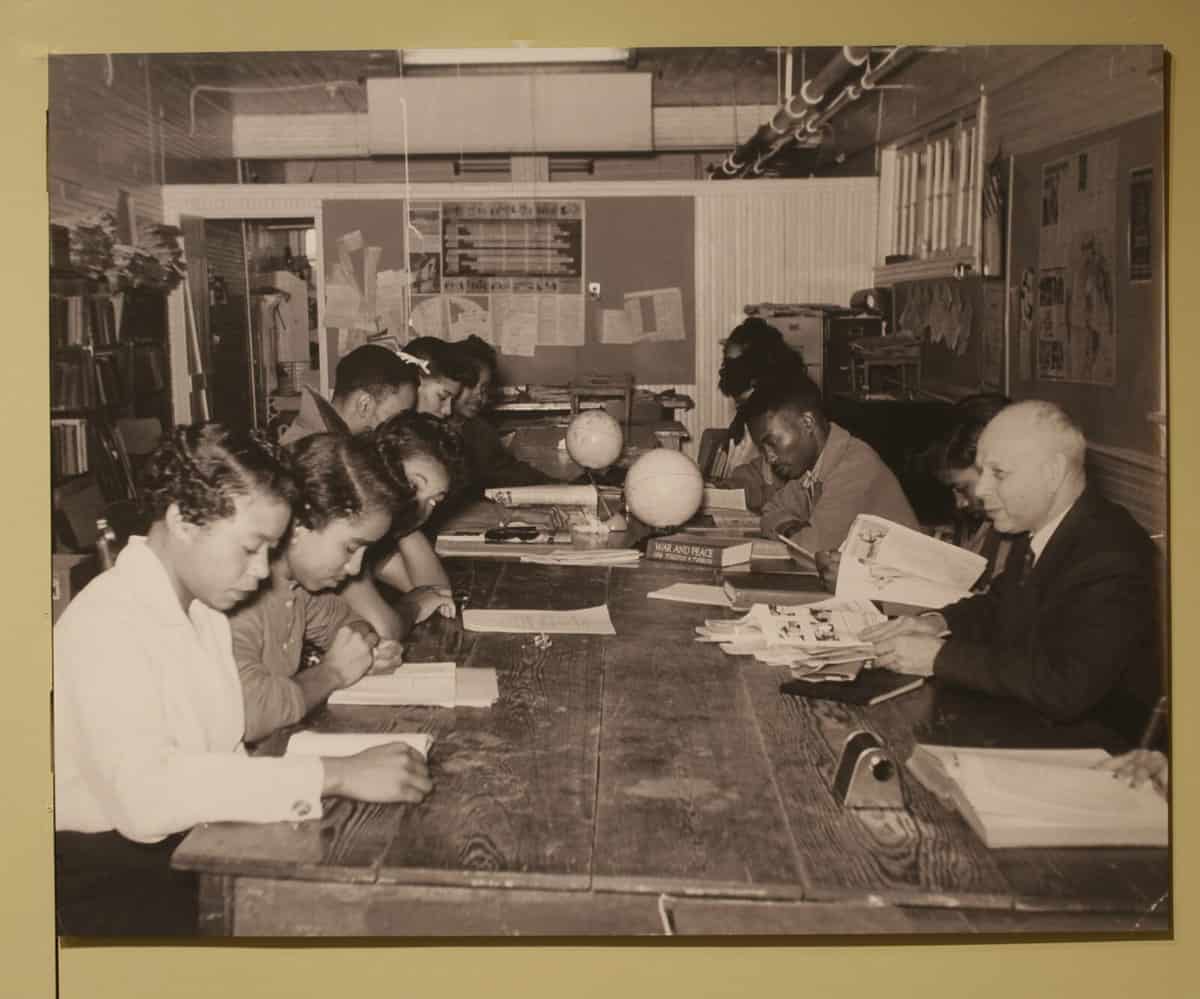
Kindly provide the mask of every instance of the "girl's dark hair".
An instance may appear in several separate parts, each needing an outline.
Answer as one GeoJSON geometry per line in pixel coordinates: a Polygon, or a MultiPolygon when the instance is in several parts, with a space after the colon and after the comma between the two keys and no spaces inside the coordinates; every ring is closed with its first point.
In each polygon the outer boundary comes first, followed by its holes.
{"type": "Polygon", "coordinates": [[[457,342],[456,346],[460,353],[471,361],[480,372],[484,369],[489,370],[494,380],[498,372],[498,360],[495,348],[474,333],[463,340],[457,342]]]}
{"type": "Polygon", "coordinates": [[[428,378],[445,378],[473,388],[478,382],[478,369],[471,359],[458,348],[458,344],[447,342],[435,337],[423,336],[409,341],[403,348],[406,353],[427,360],[430,368],[428,378]]]}
{"type": "Polygon", "coordinates": [[[1011,400],[1002,394],[982,393],[963,398],[956,403],[952,410],[951,425],[934,454],[939,469],[963,469],[971,467],[975,463],[979,438],[987,425],[1002,409],[1011,404],[1011,400]]]}
{"type": "Polygon", "coordinates": [[[414,490],[408,480],[403,464],[405,458],[426,457],[440,462],[446,469],[450,492],[463,481],[465,471],[462,438],[443,421],[429,414],[406,412],[392,417],[361,437],[373,450],[395,487],[392,534],[399,536],[410,533],[420,525],[421,515],[414,490]]]}
{"type": "Polygon", "coordinates": [[[256,433],[230,430],[217,423],[178,426],[164,438],[146,460],[141,472],[140,493],[143,512],[151,522],[161,519],[172,504],[176,504],[185,520],[198,525],[207,524],[233,516],[235,498],[260,491],[292,504],[297,490],[287,463],[278,447],[256,433]]]}
{"type": "Polygon", "coordinates": [[[359,437],[338,433],[313,434],[292,444],[288,449],[298,493],[294,505],[296,521],[311,530],[319,530],[335,519],[357,517],[368,511],[382,509],[391,512],[398,503],[397,485],[372,446],[359,437]]]}

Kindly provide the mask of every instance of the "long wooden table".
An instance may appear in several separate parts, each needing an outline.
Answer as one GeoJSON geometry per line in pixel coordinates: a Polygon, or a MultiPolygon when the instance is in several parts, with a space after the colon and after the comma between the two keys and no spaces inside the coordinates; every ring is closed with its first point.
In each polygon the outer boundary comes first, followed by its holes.
{"type": "MultiPolygon", "coordinates": [[[[326,707],[304,726],[326,731],[429,731],[436,737],[429,759],[436,790],[421,805],[374,805],[331,799],[321,821],[264,825],[212,824],[194,829],[174,855],[174,866],[200,873],[204,932],[256,936],[689,934],[1164,933],[1170,928],[1169,853],[1159,849],[1053,849],[988,851],[961,818],[908,778],[905,811],[843,809],[830,789],[845,736],[865,727],[903,761],[916,741],[965,745],[1114,745],[1104,730],[1052,726],[1016,705],[931,686],[867,709],[780,695],[781,670],[693,641],[695,624],[730,611],[647,599],[647,593],[675,581],[707,582],[711,571],[646,562],[635,567],[573,568],[457,558],[446,565],[475,608],[568,608],[607,603],[618,634],[614,637],[470,634],[447,620],[424,627],[409,657],[498,669],[501,699],[490,709],[326,707]]],[[[281,752],[286,732],[264,748],[281,752]]]]}

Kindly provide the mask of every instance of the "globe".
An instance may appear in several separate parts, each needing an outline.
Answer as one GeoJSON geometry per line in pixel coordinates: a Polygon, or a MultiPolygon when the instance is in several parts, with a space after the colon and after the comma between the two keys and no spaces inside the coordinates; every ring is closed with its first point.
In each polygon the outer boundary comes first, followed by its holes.
{"type": "Polygon", "coordinates": [[[658,447],[647,452],[635,460],[627,472],[625,483],[625,501],[627,509],[646,525],[657,528],[675,527],[683,524],[695,514],[702,504],[704,483],[700,470],[694,462],[681,452],[658,447]]]}
{"type": "Polygon", "coordinates": [[[617,420],[604,410],[585,410],[574,416],[569,425],[566,434],[566,449],[571,458],[583,468],[594,470],[606,469],[621,455],[624,442],[623,431],[617,420]]]}

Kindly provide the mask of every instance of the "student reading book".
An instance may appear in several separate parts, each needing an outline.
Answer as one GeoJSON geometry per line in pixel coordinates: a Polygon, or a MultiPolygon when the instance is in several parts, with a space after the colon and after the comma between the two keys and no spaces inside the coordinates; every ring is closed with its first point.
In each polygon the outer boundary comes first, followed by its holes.
{"type": "Polygon", "coordinates": [[[289,474],[265,444],[212,425],[176,428],[146,460],[141,492],[150,524],[147,536],[131,538],[112,569],[95,578],[66,609],[54,628],[56,922],[64,935],[170,935],[196,932],[197,900],[195,878],[169,869],[169,857],[188,829],[201,822],[294,822],[321,818],[323,797],[337,795],[369,801],[421,801],[431,788],[424,759],[404,745],[376,748],[345,758],[248,759],[243,746],[243,701],[225,611],[254,590],[269,572],[269,553],[288,528],[294,489],[289,474]]]}

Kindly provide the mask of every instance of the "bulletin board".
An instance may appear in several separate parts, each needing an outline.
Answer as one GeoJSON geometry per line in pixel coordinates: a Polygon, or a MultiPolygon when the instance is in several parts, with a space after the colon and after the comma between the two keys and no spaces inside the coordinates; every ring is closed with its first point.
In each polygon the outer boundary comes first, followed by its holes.
{"type": "Polygon", "coordinates": [[[958,395],[984,391],[1003,391],[1004,288],[1002,279],[969,277],[962,280],[950,278],[898,283],[893,290],[894,330],[919,336],[921,343],[921,386],[930,391],[958,395]]]}
{"type": "Polygon", "coordinates": [[[681,196],[413,201],[407,216],[403,199],[325,200],[322,216],[326,335],[330,362],[373,337],[392,333],[402,343],[420,334],[455,341],[475,333],[496,347],[504,384],[563,385],[578,377],[634,374],[641,384],[690,383],[694,378],[694,201],[681,196]]]}
{"type": "Polygon", "coordinates": [[[1162,216],[1163,118],[1157,114],[1068,143],[1015,157],[1012,235],[1010,374],[1014,396],[1053,400],[1077,417],[1090,441],[1155,454],[1158,432],[1146,415],[1158,409],[1161,368],[1163,242],[1158,221],[1162,216]]]}

